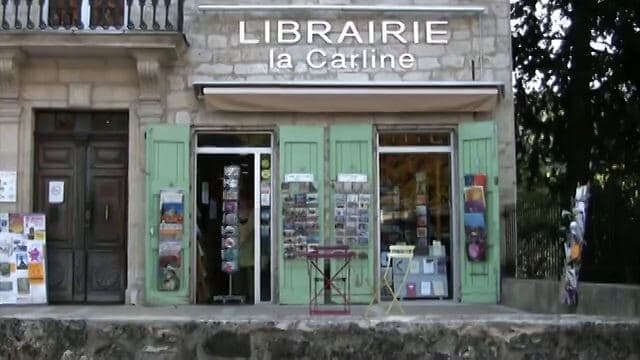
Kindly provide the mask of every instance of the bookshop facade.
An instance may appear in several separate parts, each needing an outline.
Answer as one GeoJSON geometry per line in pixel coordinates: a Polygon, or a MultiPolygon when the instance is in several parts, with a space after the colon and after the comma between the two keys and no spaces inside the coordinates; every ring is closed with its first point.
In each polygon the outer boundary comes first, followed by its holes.
{"type": "MultiPolygon", "coordinates": [[[[193,35],[203,35],[206,41],[193,41],[186,81],[196,96],[189,105],[167,110],[175,124],[152,127],[147,132],[147,162],[150,170],[158,160],[163,167],[147,175],[148,199],[171,184],[162,179],[174,163],[176,174],[184,170],[185,212],[192,211],[191,250],[186,241],[180,251],[190,255],[192,273],[184,272],[189,292],[161,291],[154,268],[145,276],[150,302],[182,302],[211,303],[226,299],[301,305],[309,302],[309,276],[305,252],[315,245],[346,245],[353,253],[349,286],[353,303],[367,303],[375,296],[386,297],[380,278],[385,269],[390,244],[415,245],[414,261],[408,266],[399,263],[392,269],[394,290],[406,298],[495,303],[499,300],[501,238],[499,209],[515,200],[515,182],[508,23],[508,4],[490,7],[419,7],[350,10],[299,6],[286,11],[275,6],[244,7],[203,5],[191,28],[193,35]]],[[[146,259],[155,265],[163,254],[162,237],[149,240],[146,259]]],[[[155,207],[146,213],[151,224],[161,221],[155,207]]],[[[341,266],[333,260],[326,270],[333,277],[341,266]]],[[[168,93],[169,102],[180,98],[183,89],[168,93]]]]}
{"type": "MultiPolygon", "coordinates": [[[[427,0],[404,6],[316,5],[210,5],[185,2],[184,38],[166,36],[162,41],[141,41],[135,46],[157,48],[116,55],[107,61],[89,53],[72,62],[55,52],[46,62],[27,52],[12,60],[22,75],[14,83],[13,107],[1,113],[0,132],[0,170],[16,176],[17,202],[0,202],[0,213],[42,213],[46,215],[48,302],[143,303],[150,305],[229,302],[299,304],[309,303],[309,272],[305,254],[316,245],[347,246],[352,254],[348,284],[353,303],[368,303],[374,298],[388,299],[381,280],[390,246],[400,244],[415,245],[413,263],[396,262],[390,271],[393,290],[407,299],[442,299],[465,302],[498,303],[502,247],[500,210],[515,202],[515,159],[508,1],[476,1],[473,5],[431,6],[427,0]],[[52,202],[52,191],[64,187],[63,199],[52,202]],[[53,62],[52,77],[40,68],[53,62]]],[[[323,269],[330,278],[341,268],[333,259],[323,269]]],[[[321,301],[332,302],[335,292],[321,301]]]]}

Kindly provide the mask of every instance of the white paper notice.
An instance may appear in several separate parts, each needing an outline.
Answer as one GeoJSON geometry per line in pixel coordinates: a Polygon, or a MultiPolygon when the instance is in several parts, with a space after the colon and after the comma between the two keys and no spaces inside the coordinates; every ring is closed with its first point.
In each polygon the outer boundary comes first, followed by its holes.
{"type": "Polygon", "coordinates": [[[431,295],[431,282],[429,281],[422,281],[421,283],[421,287],[420,294],[423,295],[431,295]]]}
{"type": "Polygon", "coordinates": [[[284,182],[313,182],[314,180],[314,175],[309,173],[293,173],[289,174],[285,174],[285,177],[284,182]]]}
{"type": "Polygon", "coordinates": [[[0,171],[0,202],[16,202],[17,184],[17,172],[13,171],[0,171]]]}
{"type": "Polygon", "coordinates": [[[414,260],[413,259],[410,263],[410,267],[409,272],[412,274],[417,274],[419,273],[420,265],[418,261],[414,260]]]}
{"type": "Polygon", "coordinates": [[[434,281],[433,285],[434,295],[439,296],[444,296],[445,293],[444,288],[444,284],[442,280],[436,280],[438,281],[434,281]]]}
{"type": "Polygon", "coordinates": [[[64,202],[64,181],[50,181],[49,184],[49,192],[48,190],[49,195],[48,199],[50,204],[59,204],[64,202]]]}
{"type": "Polygon", "coordinates": [[[433,274],[435,271],[435,264],[433,260],[425,259],[423,259],[423,268],[424,274],[433,274]]]}
{"type": "Polygon", "coordinates": [[[365,174],[350,174],[340,173],[342,174],[338,174],[338,182],[367,182],[367,175],[365,174]]]}

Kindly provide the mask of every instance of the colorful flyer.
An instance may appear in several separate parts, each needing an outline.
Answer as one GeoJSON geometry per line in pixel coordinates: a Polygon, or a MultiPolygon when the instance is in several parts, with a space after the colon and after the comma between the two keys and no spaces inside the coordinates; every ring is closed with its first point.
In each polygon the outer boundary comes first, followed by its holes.
{"type": "Polygon", "coordinates": [[[38,240],[42,241],[45,240],[45,229],[46,225],[45,216],[41,214],[28,214],[24,216],[24,222],[23,229],[24,233],[28,238],[30,240],[38,240]]]}

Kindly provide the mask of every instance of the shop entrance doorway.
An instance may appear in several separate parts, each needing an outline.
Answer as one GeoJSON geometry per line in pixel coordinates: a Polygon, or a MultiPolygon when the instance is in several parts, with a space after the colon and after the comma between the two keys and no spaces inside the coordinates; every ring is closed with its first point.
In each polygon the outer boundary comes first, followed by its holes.
{"type": "Polygon", "coordinates": [[[128,118],[126,113],[105,112],[101,113],[69,112],[41,112],[36,115],[35,154],[34,211],[47,214],[47,273],[48,299],[50,303],[123,303],[126,280],[127,179],[128,159],[128,118]],[[62,193],[52,194],[49,187],[52,182],[61,183],[62,193]]]}
{"type": "Polygon", "coordinates": [[[272,192],[271,171],[271,134],[199,134],[196,164],[197,173],[195,187],[196,229],[195,265],[195,302],[199,304],[244,302],[248,304],[271,301],[271,196],[272,192]]]}
{"type": "MultiPolygon", "coordinates": [[[[380,224],[379,228],[380,250],[380,274],[384,273],[388,262],[386,256],[390,245],[405,244],[415,246],[414,257],[410,265],[407,260],[401,259],[392,264],[393,287],[396,294],[406,299],[452,299],[456,253],[454,238],[452,189],[453,185],[451,133],[386,133],[379,133],[379,204],[380,224]],[[403,283],[405,272],[408,278],[403,283]]],[[[381,288],[381,299],[389,299],[391,295],[381,288]]]]}

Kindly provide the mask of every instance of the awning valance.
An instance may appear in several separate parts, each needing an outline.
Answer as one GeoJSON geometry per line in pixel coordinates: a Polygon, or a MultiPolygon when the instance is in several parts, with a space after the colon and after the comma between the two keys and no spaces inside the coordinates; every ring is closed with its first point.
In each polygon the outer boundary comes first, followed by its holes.
{"type": "Polygon", "coordinates": [[[504,89],[503,83],[491,82],[388,83],[343,84],[339,83],[233,83],[221,82],[219,83],[195,83],[194,87],[197,96],[203,99],[207,109],[238,112],[340,112],[344,113],[365,112],[483,112],[494,110],[504,89]]]}

